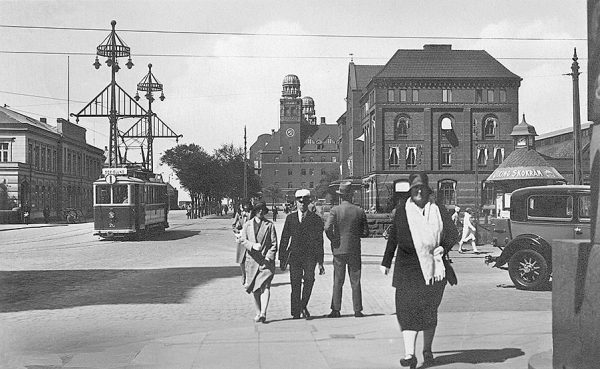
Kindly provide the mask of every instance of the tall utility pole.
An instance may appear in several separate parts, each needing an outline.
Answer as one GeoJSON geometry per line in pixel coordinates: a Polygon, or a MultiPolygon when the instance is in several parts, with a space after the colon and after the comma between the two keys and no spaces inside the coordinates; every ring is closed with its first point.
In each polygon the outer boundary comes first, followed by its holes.
{"type": "Polygon", "coordinates": [[[244,169],[244,178],[243,189],[244,199],[247,200],[248,198],[248,186],[247,159],[247,141],[246,130],[246,126],[244,126],[244,163],[243,161],[244,169]]]}
{"type": "Polygon", "coordinates": [[[476,118],[473,121],[472,131],[474,151],[475,180],[475,195],[474,204],[475,218],[478,224],[479,216],[479,160],[478,153],[479,155],[478,142],[479,128],[476,118]]]}
{"type": "Polygon", "coordinates": [[[578,185],[583,184],[581,150],[581,131],[580,110],[579,87],[579,66],[577,60],[576,48],[574,49],[573,62],[571,68],[572,72],[567,75],[572,75],[573,85],[573,148],[574,152],[573,161],[573,184],[578,185]]]}
{"type": "MultiPolygon", "coordinates": [[[[144,93],[145,98],[148,100],[148,108],[146,121],[147,147],[146,157],[144,161],[145,168],[151,172],[153,171],[153,137],[154,139],[152,120],[153,120],[152,103],[154,100],[153,92],[161,92],[159,99],[164,102],[165,97],[163,91],[163,86],[152,73],[152,64],[148,64],[148,73],[137,85],[137,90],[144,93]]],[[[139,101],[140,97],[137,91],[134,100],[139,101]]]]}

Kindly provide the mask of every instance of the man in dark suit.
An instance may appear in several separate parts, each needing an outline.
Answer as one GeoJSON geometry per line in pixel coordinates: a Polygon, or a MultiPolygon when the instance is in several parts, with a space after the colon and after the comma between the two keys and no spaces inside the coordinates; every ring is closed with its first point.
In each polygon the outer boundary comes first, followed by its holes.
{"type": "Polygon", "coordinates": [[[320,274],[324,274],[323,258],[324,254],[323,245],[323,223],[320,217],[307,209],[310,201],[310,191],[302,189],[295,192],[298,210],[287,215],[283,229],[279,249],[280,270],[285,270],[288,264],[290,268],[291,298],[291,314],[294,319],[299,319],[302,315],[306,318],[311,317],[307,307],[315,280],[315,268],[318,263],[320,274]],[[304,286],[301,285],[304,280],[304,286]]]}
{"type": "Polygon", "coordinates": [[[337,192],[340,196],[340,204],[332,208],[324,227],[326,235],[330,239],[333,254],[334,276],[333,293],[331,307],[331,312],[327,317],[334,318],[340,317],[343,286],[347,267],[351,285],[354,313],[354,317],[363,317],[362,297],[360,280],[361,276],[361,237],[369,236],[369,231],[365,211],[352,203],[353,191],[351,187],[351,182],[342,182],[337,192]]]}

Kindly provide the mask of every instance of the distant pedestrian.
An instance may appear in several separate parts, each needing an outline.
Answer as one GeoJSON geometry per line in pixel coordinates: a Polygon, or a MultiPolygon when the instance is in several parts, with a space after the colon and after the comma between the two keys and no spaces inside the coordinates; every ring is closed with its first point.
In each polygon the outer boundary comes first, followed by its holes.
{"type": "MultiPolygon", "coordinates": [[[[243,211],[237,214],[232,225],[234,233],[238,233],[242,230],[244,225],[247,221],[251,219],[252,215],[252,209],[253,207],[250,201],[244,202],[243,211]]],[[[236,252],[236,261],[240,266],[242,277],[242,285],[246,285],[246,271],[245,267],[246,251],[245,247],[238,242],[236,252]]]]}
{"type": "Polygon", "coordinates": [[[50,214],[50,210],[48,206],[46,206],[43,211],[44,222],[47,224],[48,223],[49,223],[50,214]]]}
{"type": "Polygon", "coordinates": [[[478,250],[476,244],[476,229],[472,222],[472,210],[468,207],[465,212],[463,220],[463,224],[462,237],[459,243],[459,248],[458,252],[461,253],[465,252],[462,247],[463,243],[467,242],[471,242],[472,251],[478,254],[478,250]]]}
{"type": "Polygon", "coordinates": [[[278,211],[277,206],[274,205],[272,208],[272,218],[274,222],[277,220],[278,211]]]}
{"type": "Polygon", "coordinates": [[[245,223],[242,228],[239,234],[236,235],[236,242],[246,249],[245,267],[246,281],[245,288],[247,292],[253,294],[256,315],[253,321],[265,323],[267,310],[270,298],[270,287],[275,271],[275,258],[277,250],[277,239],[276,230],[274,224],[265,217],[269,210],[267,206],[264,202],[258,202],[253,206],[253,211],[255,215],[252,220],[245,223]]]}
{"type": "Polygon", "coordinates": [[[30,221],[30,208],[27,204],[23,209],[23,220],[24,224],[28,225],[30,221]]]}
{"type": "Polygon", "coordinates": [[[460,208],[459,206],[455,206],[454,211],[454,212],[451,217],[451,218],[453,222],[457,228],[458,229],[460,222],[459,218],[460,208]]]}
{"type": "Polygon", "coordinates": [[[331,243],[334,269],[333,282],[333,291],[332,296],[330,318],[336,318],[341,316],[342,291],[347,268],[351,286],[354,313],[354,317],[363,317],[362,293],[361,288],[361,238],[370,235],[365,211],[352,203],[353,191],[351,187],[351,182],[345,182],[340,184],[338,192],[341,201],[339,205],[332,208],[325,224],[324,230],[331,243]]]}
{"type": "Polygon", "coordinates": [[[302,316],[309,319],[310,313],[307,308],[315,280],[315,268],[318,263],[320,275],[325,273],[323,262],[324,253],[323,244],[323,223],[320,217],[314,213],[308,211],[308,206],[311,202],[310,191],[302,189],[295,192],[297,211],[291,213],[286,217],[279,247],[279,258],[281,270],[286,270],[288,264],[290,268],[291,302],[291,314],[294,319],[298,319],[302,316]]]}
{"type": "Polygon", "coordinates": [[[415,355],[416,341],[419,331],[423,331],[423,349],[424,367],[433,364],[432,345],[437,325],[438,308],[441,302],[447,280],[443,258],[458,240],[458,232],[444,206],[439,206],[429,198],[432,192],[426,173],[417,173],[409,175],[411,197],[398,203],[381,265],[382,272],[387,275],[395,254],[395,262],[392,285],[396,290],[395,294],[396,316],[402,332],[405,351],[405,357],[399,361],[402,367],[416,368],[417,360],[415,355]]]}

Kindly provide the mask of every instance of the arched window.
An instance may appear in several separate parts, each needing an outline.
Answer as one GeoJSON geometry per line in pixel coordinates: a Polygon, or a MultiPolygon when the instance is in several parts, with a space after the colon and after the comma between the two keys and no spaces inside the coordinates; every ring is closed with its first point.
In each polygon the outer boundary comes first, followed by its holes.
{"type": "Polygon", "coordinates": [[[453,117],[449,116],[444,116],[440,121],[441,130],[444,131],[449,131],[453,130],[453,117]]]}
{"type": "Polygon", "coordinates": [[[496,117],[492,116],[487,116],[489,117],[484,118],[483,125],[483,138],[486,139],[492,139],[496,137],[496,134],[498,125],[498,121],[496,117]]]}
{"type": "Polygon", "coordinates": [[[396,118],[396,120],[394,124],[394,139],[406,138],[408,134],[409,124],[409,117],[405,115],[401,115],[396,118]]]}
{"type": "Polygon", "coordinates": [[[441,204],[446,205],[457,205],[456,198],[456,181],[452,180],[442,180],[438,182],[438,199],[441,204]]]}

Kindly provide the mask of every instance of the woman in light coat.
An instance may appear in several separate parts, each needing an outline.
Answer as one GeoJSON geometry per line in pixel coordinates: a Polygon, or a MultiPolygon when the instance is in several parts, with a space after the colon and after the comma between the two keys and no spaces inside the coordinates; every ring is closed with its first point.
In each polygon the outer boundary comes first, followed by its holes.
{"type": "Polygon", "coordinates": [[[269,210],[264,202],[259,202],[254,205],[253,211],[255,214],[251,221],[246,222],[243,226],[240,233],[236,237],[236,242],[246,250],[245,267],[246,279],[245,288],[248,293],[253,295],[256,312],[255,321],[265,323],[267,310],[270,298],[270,287],[275,271],[275,257],[277,250],[277,236],[274,224],[265,217],[269,210]]]}
{"type": "Polygon", "coordinates": [[[470,242],[472,247],[473,252],[477,253],[478,251],[476,244],[476,233],[475,235],[476,230],[475,226],[471,223],[472,217],[472,212],[470,208],[467,208],[464,215],[462,237],[459,243],[459,248],[458,252],[462,253],[467,251],[462,248],[463,243],[470,242]]]}

